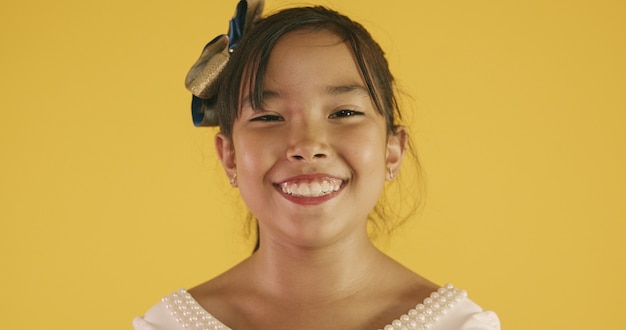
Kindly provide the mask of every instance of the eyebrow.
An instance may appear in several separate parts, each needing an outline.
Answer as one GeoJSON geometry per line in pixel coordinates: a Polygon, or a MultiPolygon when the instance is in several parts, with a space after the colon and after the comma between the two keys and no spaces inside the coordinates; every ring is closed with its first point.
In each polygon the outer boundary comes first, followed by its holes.
{"type": "MultiPolygon", "coordinates": [[[[347,85],[334,85],[326,87],[326,93],[336,95],[343,94],[347,94],[352,93],[363,94],[369,97],[369,92],[367,88],[359,84],[351,84],[347,85]]],[[[280,98],[281,96],[280,92],[272,90],[263,90],[262,100],[266,100],[276,98],[280,98]]]]}
{"type": "MultiPolygon", "coordinates": [[[[264,102],[269,99],[275,98],[279,98],[280,97],[280,93],[276,91],[268,90],[262,90],[261,102],[264,102]]],[[[253,109],[253,110],[257,110],[253,105],[252,99],[250,95],[246,95],[242,100],[242,104],[246,104],[250,105],[253,109]]]]}
{"type": "MultiPolygon", "coordinates": [[[[365,87],[359,84],[347,84],[349,85],[344,85],[328,86],[325,91],[329,94],[334,95],[351,94],[349,93],[361,94],[369,97],[369,90],[365,87]]],[[[281,96],[280,92],[272,90],[263,90],[261,99],[264,101],[282,97],[281,96]]],[[[244,98],[243,102],[250,102],[249,96],[244,98]]]]}
{"type": "Polygon", "coordinates": [[[369,97],[369,93],[368,89],[361,85],[357,84],[352,84],[348,85],[329,86],[326,91],[330,94],[345,94],[352,93],[363,94],[369,97]]]}
{"type": "Polygon", "coordinates": [[[280,94],[278,91],[268,90],[263,90],[262,93],[262,100],[266,100],[276,98],[280,98],[280,94]]]}

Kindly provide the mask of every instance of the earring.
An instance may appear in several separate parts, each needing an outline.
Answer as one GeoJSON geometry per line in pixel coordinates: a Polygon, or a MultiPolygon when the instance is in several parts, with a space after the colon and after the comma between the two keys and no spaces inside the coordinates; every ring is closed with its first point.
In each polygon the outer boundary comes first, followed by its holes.
{"type": "Polygon", "coordinates": [[[236,187],[237,187],[237,175],[238,174],[234,173],[230,180],[230,182],[231,186],[236,187]]]}
{"type": "Polygon", "coordinates": [[[393,181],[395,178],[395,174],[392,168],[390,167],[388,167],[388,179],[389,181],[393,181]]]}

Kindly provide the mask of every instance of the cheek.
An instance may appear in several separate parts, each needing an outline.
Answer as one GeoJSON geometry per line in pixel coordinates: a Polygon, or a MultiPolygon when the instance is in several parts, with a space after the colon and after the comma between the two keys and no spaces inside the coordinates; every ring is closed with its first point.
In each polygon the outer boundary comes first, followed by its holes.
{"type": "Polygon", "coordinates": [[[264,181],[265,175],[267,171],[267,157],[264,149],[253,141],[243,140],[235,147],[238,190],[244,202],[249,210],[254,214],[258,213],[260,205],[263,205],[263,196],[266,196],[264,181]]]}
{"type": "Polygon", "coordinates": [[[263,180],[268,170],[272,167],[275,160],[277,144],[272,142],[273,140],[265,138],[259,135],[243,134],[239,134],[234,140],[236,164],[238,175],[241,180],[240,186],[248,182],[255,183],[263,180]]]}
{"type": "Polygon", "coordinates": [[[386,135],[380,134],[379,130],[359,130],[357,131],[346,132],[340,139],[342,142],[343,153],[354,166],[362,167],[374,174],[380,170],[384,171],[386,150],[386,135]]]}
{"type": "Polygon", "coordinates": [[[264,162],[263,158],[266,148],[257,143],[253,140],[243,140],[241,144],[235,146],[235,152],[236,164],[239,175],[244,175],[248,172],[254,173],[261,169],[264,162]]]}

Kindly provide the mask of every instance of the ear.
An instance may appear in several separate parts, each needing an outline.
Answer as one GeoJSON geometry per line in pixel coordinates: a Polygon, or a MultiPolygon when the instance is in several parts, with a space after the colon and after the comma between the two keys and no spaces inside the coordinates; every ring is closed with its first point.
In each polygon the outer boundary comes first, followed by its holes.
{"type": "Polygon", "coordinates": [[[406,149],[408,141],[408,133],[405,127],[399,126],[396,130],[396,134],[390,134],[387,142],[386,153],[386,169],[388,174],[387,177],[390,182],[396,177],[401,165],[406,149]]]}
{"type": "Polygon", "coordinates": [[[215,147],[219,158],[222,164],[227,176],[233,185],[233,178],[236,177],[236,170],[235,151],[231,139],[227,137],[222,133],[218,133],[215,137],[215,147]]]}

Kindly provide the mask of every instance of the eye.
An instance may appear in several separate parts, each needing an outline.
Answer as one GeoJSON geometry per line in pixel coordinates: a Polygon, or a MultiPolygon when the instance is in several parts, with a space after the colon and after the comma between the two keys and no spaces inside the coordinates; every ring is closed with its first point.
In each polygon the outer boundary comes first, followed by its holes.
{"type": "Polygon", "coordinates": [[[348,109],[343,109],[331,114],[329,117],[331,119],[344,117],[348,117],[362,115],[365,113],[359,111],[348,109]]]}
{"type": "Polygon", "coordinates": [[[280,121],[284,121],[284,118],[280,116],[276,115],[262,115],[253,118],[249,120],[252,121],[260,121],[265,122],[280,121]]]}

